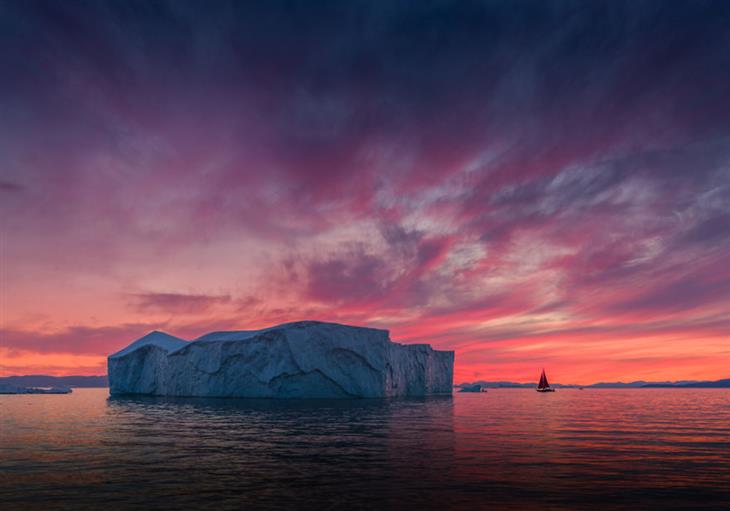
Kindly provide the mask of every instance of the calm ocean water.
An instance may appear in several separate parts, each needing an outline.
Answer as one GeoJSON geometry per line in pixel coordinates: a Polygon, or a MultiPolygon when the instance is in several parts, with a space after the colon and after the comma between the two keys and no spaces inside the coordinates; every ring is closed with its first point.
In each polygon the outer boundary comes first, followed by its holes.
{"type": "Polygon", "coordinates": [[[406,400],[302,401],[109,398],[107,389],[76,389],[72,395],[0,395],[0,507],[4,509],[171,509],[307,508],[330,509],[593,509],[730,509],[730,389],[563,390],[543,395],[528,389],[497,389],[484,394],[456,394],[451,398],[406,400]]]}

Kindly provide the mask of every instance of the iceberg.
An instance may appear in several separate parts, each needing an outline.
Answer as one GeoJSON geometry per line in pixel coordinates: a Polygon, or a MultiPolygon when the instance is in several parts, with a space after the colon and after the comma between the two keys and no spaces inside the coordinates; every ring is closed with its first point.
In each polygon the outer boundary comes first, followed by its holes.
{"type": "Polygon", "coordinates": [[[190,342],[162,332],[151,332],[108,358],[108,372],[111,395],[136,394],[163,396],[268,398],[375,398],[452,394],[454,351],[435,351],[429,344],[399,344],[390,340],[388,331],[384,330],[313,321],[299,321],[251,331],[211,332],[190,342]]]}
{"type": "Polygon", "coordinates": [[[486,388],[483,388],[481,384],[477,384],[473,385],[470,385],[462,386],[459,392],[466,393],[477,393],[486,392],[486,388]]]}
{"type": "Polygon", "coordinates": [[[0,394],[70,394],[73,390],[69,387],[55,387],[47,388],[25,387],[16,386],[11,384],[4,383],[0,383],[0,394]]]}

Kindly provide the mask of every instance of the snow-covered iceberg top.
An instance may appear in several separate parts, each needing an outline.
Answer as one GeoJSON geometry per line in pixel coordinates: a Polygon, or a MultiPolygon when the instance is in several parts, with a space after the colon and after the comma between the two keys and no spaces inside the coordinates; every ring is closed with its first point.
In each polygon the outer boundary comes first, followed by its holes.
{"type": "Polygon", "coordinates": [[[109,356],[109,358],[117,358],[122,357],[140,348],[148,346],[154,346],[168,352],[172,352],[189,344],[187,341],[160,331],[153,331],[138,339],[123,349],[109,356]]]}
{"type": "Polygon", "coordinates": [[[110,394],[140,394],[182,396],[236,397],[376,397],[411,396],[452,393],[454,352],[433,350],[428,344],[407,345],[391,342],[388,331],[383,330],[312,321],[301,321],[253,331],[211,332],[190,342],[161,332],[151,332],[108,358],[110,394]]]}

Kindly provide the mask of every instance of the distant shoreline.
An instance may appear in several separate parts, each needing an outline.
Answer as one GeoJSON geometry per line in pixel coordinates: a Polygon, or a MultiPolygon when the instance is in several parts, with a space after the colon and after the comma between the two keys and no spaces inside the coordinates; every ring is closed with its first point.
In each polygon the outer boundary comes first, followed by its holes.
{"type": "MultiPolygon", "coordinates": [[[[622,389],[655,388],[688,389],[695,388],[730,388],[730,378],[712,381],[688,381],[666,382],[637,381],[627,383],[621,382],[602,382],[584,385],[570,384],[551,384],[552,387],[558,388],[609,389],[622,389]]],[[[497,381],[476,381],[472,382],[467,382],[454,385],[455,389],[479,385],[483,388],[534,388],[537,383],[521,383],[497,381]]]]}
{"type": "Polygon", "coordinates": [[[106,375],[88,376],[60,376],[38,375],[24,375],[20,376],[12,376],[0,377],[0,385],[10,385],[20,387],[31,387],[42,388],[59,387],[82,388],[108,388],[108,379],[106,375]]]}
{"type": "MultiPolygon", "coordinates": [[[[107,375],[82,376],[19,375],[0,377],[0,384],[5,384],[23,387],[57,387],[64,386],[74,388],[109,388],[107,375]]],[[[626,383],[622,382],[602,382],[584,385],[572,384],[552,384],[554,388],[615,389],[658,388],[680,389],[695,388],[730,388],[730,378],[711,381],[692,381],[658,382],[640,380],[626,383]]],[[[480,385],[484,388],[498,389],[503,388],[534,388],[536,383],[522,383],[503,381],[476,381],[454,384],[454,390],[469,386],[480,385]]]]}

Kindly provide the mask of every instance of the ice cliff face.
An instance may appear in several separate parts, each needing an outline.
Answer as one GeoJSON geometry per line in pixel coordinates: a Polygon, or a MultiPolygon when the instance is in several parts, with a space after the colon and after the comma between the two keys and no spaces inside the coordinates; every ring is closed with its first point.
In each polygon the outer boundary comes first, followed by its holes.
{"type": "Polygon", "coordinates": [[[108,358],[110,394],[139,394],[177,396],[290,398],[338,398],[420,396],[434,394],[450,394],[452,389],[454,352],[436,351],[426,344],[406,345],[390,342],[388,331],[312,321],[304,321],[280,325],[258,331],[214,332],[190,342],[159,332],[153,332],[108,358]]]}

